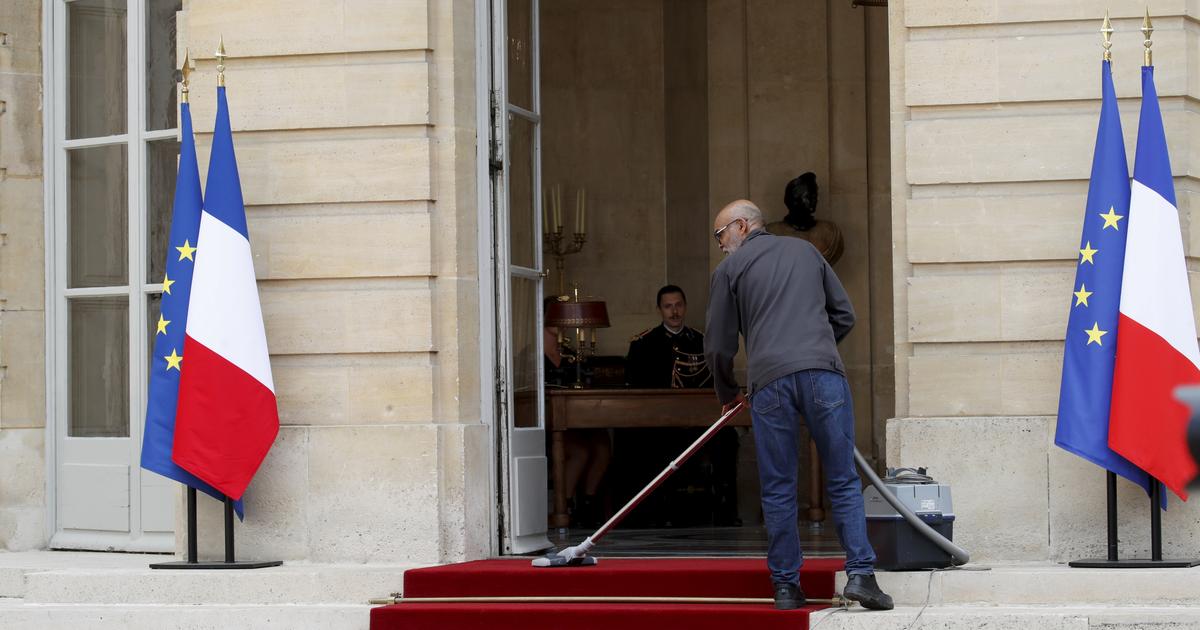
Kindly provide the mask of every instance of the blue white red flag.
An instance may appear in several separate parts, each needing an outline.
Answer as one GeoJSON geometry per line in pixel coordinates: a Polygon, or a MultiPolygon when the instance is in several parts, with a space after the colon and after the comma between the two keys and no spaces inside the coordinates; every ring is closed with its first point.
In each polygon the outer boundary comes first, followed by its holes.
{"type": "Polygon", "coordinates": [[[183,354],[188,362],[181,379],[173,455],[174,462],[231,498],[240,499],[269,450],[279,430],[277,406],[238,173],[233,146],[226,91],[224,86],[218,88],[216,121],[203,211],[200,221],[197,253],[183,354]]]}
{"type": "Polygon", "coordinates": [[[1102,68],[1102,104],[1084,218],[1066,338],[1055,443],[1060,447],[1149,489],[1147,474],[1109,447],[1109,416],[1118,333],[1118,312],[1122,295],[1122,272],[1126,253],[1130,192],[1128,169],[1110,62],[1104,60],[1102,68]]]}
{"type": "MultiPolygon", "coordinates": [[[[180,112],[181,134],[180,153],[161,303],[149,371],[148,399],[141,455],[142,467],[223,500],[222,494],[172,461],[172,455],[185,333],[202,208],[202,198],[189,103],[182,103],[180,112]]],[[[242,501],[237,501],[234,506],[239,516],[243,516],[242,501]]]]}
{"type": "Polygon", "coordinates": [[[1200,355],[1169,156],[1151,65],[1142,68],[1143,95],[1128,224],[1128,239],[1124,264],[1118,339],[1108,444],[1117,452],[1167,486],[1181,498],[1187,499],[1186,485],[1196,474],[1196,465],[1185,446],[1189,410],[1171,395],[1178,385],[1200,383],[1200,355]]]}

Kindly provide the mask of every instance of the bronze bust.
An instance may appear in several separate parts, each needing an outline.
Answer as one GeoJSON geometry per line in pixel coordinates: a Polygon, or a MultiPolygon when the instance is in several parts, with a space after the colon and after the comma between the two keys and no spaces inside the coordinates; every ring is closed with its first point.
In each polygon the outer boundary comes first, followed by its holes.
{"type": "Polygon", "coordinates": [[[839,227],[831,221],[819,220],[814,217],[818,198],[818,188],[815,175],[811,172],[806,172],[788,183],[785,190],[784,201],[789,213],[781,220],[766,225],[766,231],[776,235],[797,237],[809,241],[817,248],[829,264],[834,264],[843,253],[844,243],[839,227]]]}

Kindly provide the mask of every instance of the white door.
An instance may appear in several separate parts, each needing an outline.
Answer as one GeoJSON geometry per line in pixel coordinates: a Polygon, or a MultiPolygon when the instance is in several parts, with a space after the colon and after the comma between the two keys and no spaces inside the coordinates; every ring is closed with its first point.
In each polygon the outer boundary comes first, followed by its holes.
{"type": "Polygon", "coordinates": [[[542,225],[538,33],[538,0],[494,0],[492,4],[493,40],[492,88],[493,120],[492,179],[497,271],[498,393],[501,428],[502,537],[504,553],[525,553],[547,548],[547,461],[545,444],[542,327],[543,274],[541,233],[542,225]]]}
{"type": "Polygon", "coordinates": [[[48,452],[53,478],[48,509],[53,529],[52,548],[170,551],[174,548],[173,499],[179,485],[139,467],[142,427],[144,421],[148,358],[158,313],[178,153],[175,69],[175,22],[182,0],[46,0],[44,7],[51,17],[45,123],[51,134],[46,164],[51,180],[47,219],[50,224],[47,343],[51,382],[47,387],[53,440],[48,452]]]}

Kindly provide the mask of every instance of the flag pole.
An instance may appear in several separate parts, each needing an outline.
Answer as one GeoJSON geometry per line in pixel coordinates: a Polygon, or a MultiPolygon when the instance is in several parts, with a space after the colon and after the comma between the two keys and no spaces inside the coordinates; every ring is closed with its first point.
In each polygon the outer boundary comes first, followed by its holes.
{"type": "MultiPolygon", "coordinates": [[[[187,488],[187,531],[188,539],[187,558],[186,562],[195,565],[198,561],[198,536],[197,513],[197,489],[189,484],[187,488]]],[[[181,85],[180,104],[189,104],[189,97],[190,67],[188,50],[186,48],[181,70],[181,85]]]]}
{"type": "Polygon", "coordinates": [[[1110,562],[1114,562],[1118,560],[1118,525],[1117,502],[1117,474],[1111,471],[1107,471],[1107,552],[1107,557],[1110,562]]]}
{"type": "Polygon", "coordinates": [[[233,501],[227,495],[224,499],[224,516],[225,538],[225,563],[235,563],[234,538],[234,520],[233,501]]]}
{"type": "MultiPolygon", "coordinates": [[[[1117,474],[1109,469],[1106,473],[1107,499],[1107,558],[1109,562],[1116,562],[1119,557],[1117,497],[1117,474]]],[[[1103,59],[1111,64],[1111,37],[1114,31],[1107,8],[1100,32],[1103,38],[1103,59]]]]}
{"type": "Polygon", "coordinates": [[[187,525],[188,539],[187,562],[194,565],[198,562],[197,492],[194,487],[189,486],[187,489],[187,525]]]}

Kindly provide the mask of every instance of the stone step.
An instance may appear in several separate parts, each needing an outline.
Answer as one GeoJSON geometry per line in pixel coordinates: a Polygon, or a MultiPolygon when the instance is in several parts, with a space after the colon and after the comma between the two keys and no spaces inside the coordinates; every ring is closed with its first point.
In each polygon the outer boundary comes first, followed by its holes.
{"type": "Polygon", "coordinates": [[[1167,607],[1109,606],[1065,607],[1010,607],[953,605],[949,606],[899,606],[891,611],[867,611],[860,608],[843,610],[832,609],[812,613],[809,627],[823,630],[978,630],[984,628],[991,630],[1171,630],[1200,628],[1200,609],[1186,606],[1167,607]]]}
{"type": "Polygon", "coordinates": [[[0,597],[23,599],[26,604],[131,604],[142,605],[171,604],[261,605],[290,604],[338,604],[365,605],[370,598],[383,597],[402,590],[404,571],[421,565],[372,564],[354,565],[287,563],[279,567],[248,570],[179,570],[149,569],[149,563],[173,560],[170,556],[156,555],[72,552],[24,552],[0,555],[0,597]]]}
{"type": "MultiPolygon", "coordinates": [[[[877,576],[881,587],[893,597],[897,604],[907,606],[976,604],[992,606],[1108,605],[1117,606],[1143,605],[1150,606],[1200,606],[1200,567],[1185,569],[1079,569],[1060,564],[1023,564],[1016,565],[970,565],[959,569],[936,571],[878,572],[877,576]]],[[[839,593],[847,580],[844,573],[837,576],[836,587],[839,593]]]]}
{"type": "Polygon", "coordinates": [[[27,552],[0,552],[0,598],[24,598],[27,586],[27,574],[35,572],[82,568],[98,570],[145,569],[151,563],[172,560],[170,556],[158,554],[140,554],[118,553],[52,551],[29,551],[27,552]]]}
{"type": "Polygon", "coordinates": [[[7,630],[161,630],[165,628],[185,628],[192,630],[247,628],[258,630],[290,630],[302,628],[316,628],[322,630],[369,630],[369,605],[291,605],[245,606],[214,605],[208,606],[182,605],[101,605],[34,604],[12,599],[0,599],[0,628],[7,630]]]}
{"type": "Polygon", "coordinates": [[[404,571],[409,567],[390,565],[286,565],[279,567],[249,570],[180,570],[116,569],[104,570],[70,569],[27,573],[26,577],[25,602],[41,604],[131,604],[144,605],[167,604],[266,605],[283,604],[366,604],[370,598],[384,597],[402,589],[404,571]]]}

